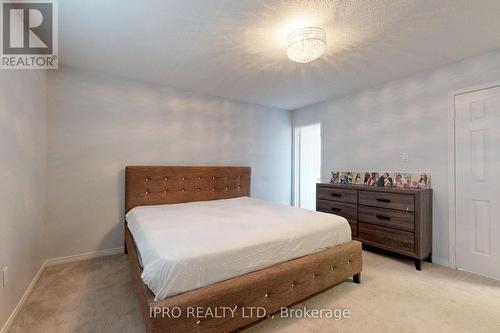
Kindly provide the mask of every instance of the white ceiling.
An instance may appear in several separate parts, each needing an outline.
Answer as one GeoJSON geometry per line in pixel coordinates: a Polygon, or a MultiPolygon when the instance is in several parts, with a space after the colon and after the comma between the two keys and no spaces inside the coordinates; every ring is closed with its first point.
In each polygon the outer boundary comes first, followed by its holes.
{"type": "Polygon", "coordinates": [[[109,73],[123,77],[181,88],[196,92],[287,109],[293,109],[350,93],[384,82],[408,76],[417,72],[455,61],[500,47],[500,0],[339,0],[335,1],[225,0],[60,0],[59,7],[60,61],[64,64],[109,73]],[[319,26],[327,31],[327,51],[320,59],[308,64],[292,63],[286,56],[286,35],[293,30],[308,25],[319,26]]]}

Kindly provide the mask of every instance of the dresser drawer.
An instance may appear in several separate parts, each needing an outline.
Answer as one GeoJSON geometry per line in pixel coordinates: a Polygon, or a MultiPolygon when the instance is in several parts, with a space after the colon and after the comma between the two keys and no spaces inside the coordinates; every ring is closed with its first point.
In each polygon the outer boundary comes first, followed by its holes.
{"type": "Polygon", "coordinates": [[[415,228],[414,212],[399,211],[373,207],[363,206],[359,205],[359,210],[358,221],[360,222],[378,225],[402,230],[407,231],[414,232],[415,228]]]}
{"type": "Polygon", "coordinates": [[[317,207],[318,211],[326,212],[341,216],[347,219],[357,220],[357,205],[345,203],[326,200],[318,200],[317,207]]]}
{"type": "Polygon", "coordinates": [[[359,191],[359,204],[364,205],[392,209],[408,211],[414,211],[414,195],[410,194],[402,194],[381,192],[369,191],[359,191]]]}
{"type": "Polygon", "coordinates": [[[359,238],[364,241],[371,245],[378,245],[383,248],[390,249],[397,251],[402,251],[414,253],[415,251],[414,233],[374,225],[365,223],[358,223],[359,238]]]}
{"type": "Polygon", "coordinates": [[[318,200],[317,205],[317,211],[319,211],[327,213],[331,213],[336,215],[341,216],[347,219],[351,227],[353,237],[358,237],[357,214],[357,205],[353,204],[339,202],[326,200],[318,200]]]}
{"type": "Polygon", "coordinates": [[[348,203],[357,204],[357,191],[355,190],[338,188],[326,187],[321,187],[321,186],[317,188],[317,195],[318,199],[333,200],[348,203]]]}

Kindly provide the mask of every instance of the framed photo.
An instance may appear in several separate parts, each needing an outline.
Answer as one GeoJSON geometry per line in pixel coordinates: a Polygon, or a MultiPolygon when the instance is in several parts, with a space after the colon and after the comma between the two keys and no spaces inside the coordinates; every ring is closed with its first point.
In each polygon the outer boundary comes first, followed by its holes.
{"type": "Polygon", "coordinates": [[[341,172],[331,172],[331,176],[330,183],[336,184],[339,183],[340,173],[341,172]]]}
{"type": "Polygon", "coordinates": [[[363,185],[364,183],[365,173],[363,172],[352,172],[353,180],[353,184],[358,185],[363,185]]]}
{"type": "Polygon", "coordinates": [[[344,184],[352,184],[353,180],[352,172],[348,171],[346,172],[341,172],[340,174],[339,183],[344,184]]]}
{"type": "Polygon", "coordinates": [[[414,177],[412,177],[412,187],[424,189],[426,189],[430,188],[430,175],[427,173],[424,172],[419,174],[414,174],[414,177]]]}
{"type": "Polygon", "coordinates": [[[378,172],[365,172],[364,185],[369,186],[377,186],[378,179],[380,178],[378,172]]]}

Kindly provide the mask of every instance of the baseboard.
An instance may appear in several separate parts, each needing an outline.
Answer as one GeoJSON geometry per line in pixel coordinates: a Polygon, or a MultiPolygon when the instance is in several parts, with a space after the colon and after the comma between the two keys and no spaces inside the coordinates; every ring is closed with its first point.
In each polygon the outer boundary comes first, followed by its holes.
{"type": "Polygon", "coordinates": [[[58,265],[66,263],[81,261],[99,257],[124,253],[124,247],[119,247],[110,249],[98,251],[63,257],[48,259],[43,262],[40,268],[28,287],[24,294],[16,306],[4,325],[0,330],[0,333],[6,333],[8,332],[32,291],[46,267],[58,265]]]}
{"type": "Polygon", "coordinates": [[[46,267],[51,266],[74,262],[100,257],[124,253],[124,247],[115,248],[97,251],[63,257],[53,258],[46,260],[46,267]]]}
{"type": "Polygon", "coordinates": [[[448,260],[435,257],[432,257],[432,260],[433,264],[442,265],[440,266],[450,267],[450,264],[448,260]]]}
{"type": "Polygon", "coordinates": [[[22,297],[14,309],[4,325],[0,330],[0,333],[7,333],[13,324],[17,316],[23,307],[27,299],[40,278],[46,266],[46,261],[44,261],[35,276],[32,280],[22,297]]]}

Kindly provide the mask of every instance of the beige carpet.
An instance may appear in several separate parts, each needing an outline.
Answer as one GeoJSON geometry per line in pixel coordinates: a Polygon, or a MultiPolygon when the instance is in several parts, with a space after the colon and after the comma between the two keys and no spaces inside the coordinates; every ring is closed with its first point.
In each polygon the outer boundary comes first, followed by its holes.
{"type": "MultiPolygon", "coordinates": [[[[500,332],[500,283],[465,273],[426,263],[421,272],[414,270],[413,262],[364,251],[363,280],[360,286],[347,281],[294,307],[342,309],[350,309],[351,318],[338,321],[331,319],[290,319],[280,318],[268,319],[248,328],[244,333],[257,332],[425,332],[500,332]]],[[[143,326],[126,255],[116,255],[86,261],[61,265],[47,268],[14,324],[11,332],[49,333],[64,332],[143,332],[143,326]]]]}

